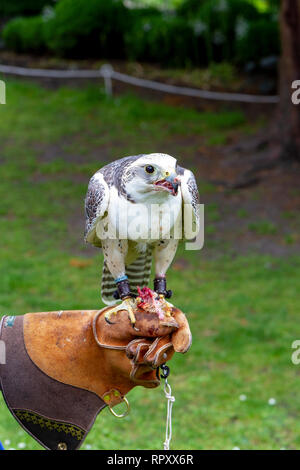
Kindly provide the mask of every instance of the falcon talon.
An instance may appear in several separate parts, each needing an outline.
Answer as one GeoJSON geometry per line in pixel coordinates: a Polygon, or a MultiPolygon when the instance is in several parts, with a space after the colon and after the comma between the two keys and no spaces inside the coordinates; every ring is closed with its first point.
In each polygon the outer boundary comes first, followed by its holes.
{"type": "Polygon", "coordinates": [[[106,312],[104,316],[105,320],[110,324],[115,324],[115,322],[111,322],[110,319],[110,318],[114,313],[115,315],[120,311],[126,309],[123,305],[123,301],[120,305],[118,305],[111,309],[106,312]]]}
{"type": "Polygon", "coordinates": [[[134,325],[136,321],[136,320],[133,309],[132,302],[133,300],[131,296],[129,296],[123,299],[123,300],[125,304],[125,308],[128,312],[129,318],[132,324],[134,325]]]}
{"type": "Polygon", "coordinates": [[[172,309],[168,302],[166,300],[167,296],[166,296],[162,294],[159,295],[160,301],[164,303],[164,309],[165,315],[166,317],[170,317],[172,316],[171,313],[172,309]]]}

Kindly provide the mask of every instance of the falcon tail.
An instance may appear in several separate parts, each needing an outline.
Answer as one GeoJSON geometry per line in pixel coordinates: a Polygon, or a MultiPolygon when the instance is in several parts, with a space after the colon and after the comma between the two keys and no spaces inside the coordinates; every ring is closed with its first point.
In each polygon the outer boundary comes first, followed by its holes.
{"type": "MultiPolygon", "coordinates": [[[[147,286],[149,282],[151,272],[152,256],[152,251],[150,247],[146,252],[142,254],[132,263],[126,267],[126,274],[128,278],[130,284],[131,292],[137,295],[137,286],[147,286]]],[[[113,296],[113,294],[116,290],[116,285],[114,279],[109,270],[104,260],[102,275],[102,279],[101,292],[102,301],[107,305],[113,305],[118,302],[113,296]]]]}

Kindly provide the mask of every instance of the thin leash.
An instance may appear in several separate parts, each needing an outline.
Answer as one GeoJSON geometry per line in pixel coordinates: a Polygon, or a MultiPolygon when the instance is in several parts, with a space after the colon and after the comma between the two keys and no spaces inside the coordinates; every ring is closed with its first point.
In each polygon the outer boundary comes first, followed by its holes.
{"type": "Polygon", "coordinates": [[[164,389],[165,396],[167,400],[167,409],[166,428],[166,432],[164,444],[164,450],[170,450],[170,444],[172,437],[172,411],[173,405],[175,401],[175,397],[173,395],[172,397],[172,392],[171,387],[167,380],[170,373],[170,368],[164,364],[162,364],[161,367],[162,371],[161,378],[165,380],[164,389]]]}

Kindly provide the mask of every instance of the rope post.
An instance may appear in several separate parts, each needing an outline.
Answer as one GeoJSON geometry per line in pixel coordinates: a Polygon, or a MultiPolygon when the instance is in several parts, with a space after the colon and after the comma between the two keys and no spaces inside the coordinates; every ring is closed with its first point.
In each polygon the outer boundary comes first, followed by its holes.
{"type": "Polygon", "coordinates": [[[104,78],[105,92],[107,96],[112,96],[113,92],[112,84],[112,80],[113,72],[114,72],[113,67],[109,64],[103,64],[105,65],[101,66],[100,71],[101,76],[104,78]]]}

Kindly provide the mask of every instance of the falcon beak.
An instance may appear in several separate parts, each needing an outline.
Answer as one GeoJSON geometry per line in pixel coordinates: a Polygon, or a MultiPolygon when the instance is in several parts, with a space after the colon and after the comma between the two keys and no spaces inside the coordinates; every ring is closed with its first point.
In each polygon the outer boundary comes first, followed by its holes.
{"type": "Polygon", "coordinates": [[[173,173],[165,178],[165,180],[171,184],[173,189],[172,193],[174,196],[177,195],[178,191],[178,189],[180,181],[178,178],[176,173],[173,173]]]}
{"type": "Polygon", "coordinates": [[[180,180],[177,174],[166,171],[164,175],[164,178],[160,180],[155,182],[154,184],[160,188],[161,188],[169,192],[174,196],[176,196],[178,192],[178,188],[180,183],[180,180]]]}

